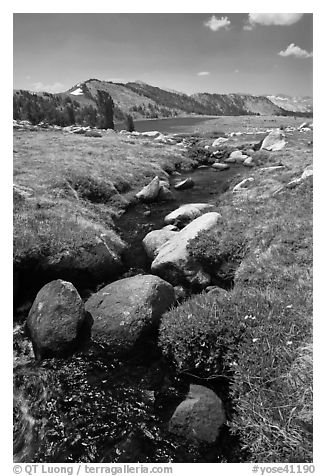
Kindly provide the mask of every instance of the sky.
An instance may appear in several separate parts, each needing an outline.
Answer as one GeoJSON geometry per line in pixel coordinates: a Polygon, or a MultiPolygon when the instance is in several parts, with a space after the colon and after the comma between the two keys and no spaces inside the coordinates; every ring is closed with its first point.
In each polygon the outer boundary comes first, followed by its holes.
{"type": "Polygon", "coordinates": [[[13,13],[13,80],[15,89],[42,90],[53,92],[65,91],[78,83],[91,78],[120,82],[140,80],[150,84],[191,94],[198,92],[221,93],[282,94],[312,96],[313,38],[313,15],[296,13],[225,13],[209,12],[202,13],[13,13]]]}

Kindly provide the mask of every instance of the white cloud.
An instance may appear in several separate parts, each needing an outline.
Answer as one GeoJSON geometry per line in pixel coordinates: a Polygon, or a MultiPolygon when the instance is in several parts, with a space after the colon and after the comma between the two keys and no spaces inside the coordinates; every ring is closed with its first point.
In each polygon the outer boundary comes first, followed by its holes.
{"type": "Polygon", "coordinates": [[[250,13],[248,16],[248,21],[243,28],[246,30],[252,29],[253,26],[257,24],[266,25],[291,25],[299,21],[302,17],[304,13],[250,13]]]}
{"type": "Polygon", "coordinates": [[[210,75],[210,72],[204,71],[200,72],[198,72],[197,75],[200,76],[206,76],[210,75]]]}
{"type": "Polygon", "coordinates": [[[61,92],[65,90],[65,85],[59,82],[56,82],[52,84],[44,84],[41,82],[37,82],[32,84],[32,90],[35,91],[40,92],[38,91],[53,93],[61,92]]]}
{"type": "Polygon", "coordinates": [[[239,70],[237,69],[233,72],[238,73],[239,73],[239,70]]]}
{"type": "Polygon", "coordinates": [[[313,53],[300,48],[293,43],[292,43],[284,50],[279,52],[278,54],[283,57],[294,56],[298,58],[308,58],[313,56],[313,53]]]}
{"type": "Polygon", "coordinates": [[[213,31],[217,31],[224,28],[227,29],[231,23],[228,18],[229,17],[225,17],[217,18],[214,14],[208,21],[204,22],[204,25],[209,28],[213,31]]]}

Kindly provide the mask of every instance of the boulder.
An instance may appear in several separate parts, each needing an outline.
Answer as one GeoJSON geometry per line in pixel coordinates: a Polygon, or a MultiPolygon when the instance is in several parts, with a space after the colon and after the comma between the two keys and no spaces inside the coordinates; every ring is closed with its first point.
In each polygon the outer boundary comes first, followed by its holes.
{"type": "Polygon", "coordinates": [[[187,204],[181,206],[164,217],[164,224],[177,224],[178,227],[183,226],[187,224],[196,218],[202,215],[215,206],[205,203],[193,203],[187,204]]]}
{"type": "Polygon", "coordinates": [[[215,163],[212,164],[212,167],[216,170],[221,171],[229,169],[231,167],[228,164],[215,162],[215,163]]]}
{"type": "Polygon", "coordinates": [[[177,226],[170,224],[171,225],[167,225],[162,228],[168,230],[173,231],[179,231],[177,226]]]}
{"type": "Polygon", "coordinates": [[[303,180],[311,176],[313,176],[313,169],[309,168],[306,168],[302,174],[301,176],[301,180],[303,180]]]}
{"type": "Polygon", "coordinates": [[[223,405],[220,399],[212,390],[200,385],[190,385],[189,392],[185,400],[180,403],[174,412],[169,422],[169,431],[180,436],[189,441],[214,443],[218,436],[221,427],[226,421],[223,405]]]}
{"type": "Polygon", "coordinates": [[[162,314],[170,308],[175,302],[175,296],[173,287],[159,277],[151,275],[137,275],[114,282],[106,286],[89,298],[85,304],[86,310],[90,313],[94,320],[92,331],[92,339],[105,346],[108,354],[116,356],[128,355],[144,342],[149,333],[158,327],[162,314]]]}
{"type": "Polygon", "coordinates": [[[178,233],[161,246],[157,255],[152,264],[151,269],[153,273],[161,277],[175,286],[180,285],[193,285],[200,288],[204,288],[210,284],[211,279],[209,275],[203,271],[201,264],[195,261],[189,254],[187,247],[188,243],[202,231],[207,231],[217,226],[222,217],[219,213],[213,212],[209,212],[199,217],[194,220],[178,233]]]}
{"type": "Polygon", "coordinates": [[[155,200],[158,196],[160,189],[160,180],[158,176],[155,176],[153,180],[139,192],[136,195],[137,198],[143,201],[148,202],[155,200]]]}
{"type": "Polygon", "coordinates": [[[192,178],[188,178],[184,180],[175,184],[174,188],[177,190],[185,190],[194,187],[195,184],[192,178]]]}
{"type": "Polygon", "coordinates": [[[228,138],[219,137],[218,139],[214,140],[213,144],[212,142],[212,147],[217,147],[224,143],[228,141],[228,138]]]}
{"type": "Polygon", "coordinates": [[[39,291],[31,308],[26,323],[32,342],[35,355],[37,359],[53,357],[63,357],[71,353],[90,331],[92,321],[86,313],[82,299],[75,288],[71,283],[58,279],[47,284],[39,291]]]}
{"type": "Polygon", "coordinates": [[[266,150],[273,151],[278,151],[284,148],[285,144],[286,144],[285,140],[285,136],[283,132],[279,129],[275,129],[270,132],[265,138],[262,143],[261,148],[266,150]]]}
{"type": "Polygon", "coordinates": [[[165,244],[168,240],[175,236],[177,232],[173,231],[163,228],[164,229],[154,230],[146,235],[142,242],[143,247],[148,257],[152,260],[156,257],[161,246],[165,244]]]}
{"type": "Polygon", "coordinates": [[[224,159],[224,162],[227,163],[235,163],[236,161],[237,160],[233,157],[228,157],[224,159]]]}
{"type": "Polygon", "coordinates": [[[242,191],[248,187],[248,185],[254,181],[254,178],[250,177],[245,179],[244,179],[233,188],[233,192],[235,192],[242,191]]]}

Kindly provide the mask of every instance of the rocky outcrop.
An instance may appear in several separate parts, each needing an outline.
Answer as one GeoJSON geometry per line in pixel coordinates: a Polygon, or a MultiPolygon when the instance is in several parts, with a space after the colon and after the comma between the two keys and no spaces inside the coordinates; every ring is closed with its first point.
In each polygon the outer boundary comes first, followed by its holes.
{"type": "Polygon", "coordinates": [[[212,142],[212,147],[218,147],[222,144],[228,141],[228,138],[219,137],[218,139],[214,140],[213,144],[212,142]]]}
{"type": "Polygon", "coordinates": [[[175,296],[173,287],[159,277],[151,275],[138,275],[133,277],[121,279],[106,286],[89,298],[85,304],[85,309],[93,316],[92,339],[105,346],[108,354],[116,356],[128,355],[141,344],[149,333],[158,327],[161,315],[175,303],[175,296]]]}
{"type": "Polygon", "coordinates": [[[162,246],[151,266],[152,272],[174,285],[178,285],[182,284],[195,286],[200,288],[204,288],[209,285],[211,280],[209,275],[203,271],[202,265],[191,258],[187,249],[188,242],[197,236],[199,232],[206,230],[207,231],[217,226],[221,219],[221,214],[214,212],[209,212],[199,217],[194,220],[162,246]]]}
{"type": "Polygon", "coordinates": [[[164,229],[154,230],[146,235],[142,242],[144,248],[148,257],[152,260],[156,257],[161,246],[165,244],[168,240],[175,236],[177,232],[173,231],[163,228],[164,229]]]}
{"type": "Polygon", "coordinates": [[[190,385],[189,392],[185,400],[180,403],[174,412],[169,423],[169,431],[182,437],[190,441],[195,441],[213,443],[217,438],[219,434],[221,426],[225,423],[225,415],[222,402],[220,399],[212,390],[200,385],[190,385]]]}
{"type": "Polygon", "coordinates": [[[190,204],[186,204],[181,206],[177,209],[165,216],[164,221],[165,224],[170,224],[177,225],[181,227],[187,224],[196,218],[202,215],[213,208],[215,207],[211,204],[203,203],[192,203],[190,204]]]}
{"type": "Polygon", "coordinates": [[[53,357],[63,357],[73,351],[76,347],[85,337],[90,330],[92,321],[86,312],[82,300],[74,286],[70,283],[62,280],[55,280],[45,285],[39,292],[36,297],[28,316],[26,325],[31,338],[35,355],[39,359],[53,357]]]}
{"type": "Polygon", "coordinates": [[[268,134],[263,141],[261,147],[261,149],[263,149],[271,151],[278,151],[282,149],[283,149],[286,144],[285,140],[285,136],[283,132],[279,129],[275,129],[268,134]]]}

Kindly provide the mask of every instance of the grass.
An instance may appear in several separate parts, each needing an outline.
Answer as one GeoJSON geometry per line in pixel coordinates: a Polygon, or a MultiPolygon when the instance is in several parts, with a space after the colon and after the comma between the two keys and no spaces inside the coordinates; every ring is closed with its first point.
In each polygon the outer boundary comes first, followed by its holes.
{"type": "Polygon", "coordinates": [[[164,316],[160,331],[160,340],[163,351],[180,372],[213,382],[216,375],[223,374],[229,381],[229,394],[232,404],[228,425],[231,432],[240,438],[241,449],[249,454],[247,462],[312,462],[312,215],[312,202],[313,190],[311,178],[292,190],[282,187],[289,181],[300,176],[305,167],[312,164],[312,149],[307,145],[311,137],[295,133],[287,136],[288,146],[282,151],[268,155],[268,165],[283,164],[286,168],[273,171],[260,171],[258,167],[247,172],[255,180],[247,191],[239,193],[226,192],[216,200],[217,208],[223,218],[223,229],[202,237],[201,243],[195,240],[191,247],[193,253],[203,255],[219,273],[220,257],[240,239],[246,243],[246,250],[234,272],[234,288],[228,293],[195,296],[164,316]]]}
{"type": "Polygon", "coordinates": [[[18,265],[31,258],[36,259],[65,251],[77,249],[81,246],[96,241],[101,233],[109,236],[108,246],[119,244],[120,240],[113,228],[113,220],[133,198],[134,194],[155,176],[166,177],[166,170],[173,170],[176,164],[190,164],[177,147],[171,146],[164,146],[142,139],[131,140],[111,132],[104,134],[102,138],[90,138],[50,131],[20,132],[14,131],[14,184],[32,189],[32,196],[24,200],[17,193],[14,202],[14,262],[18,265]]]}

